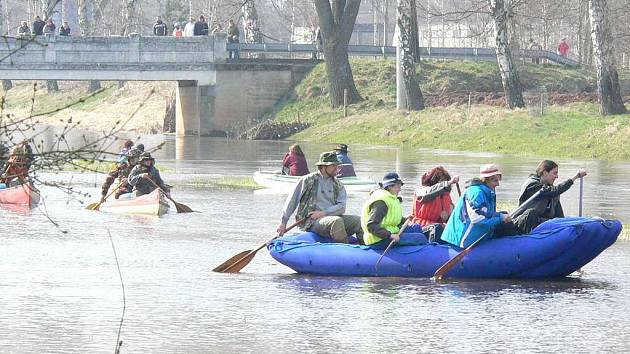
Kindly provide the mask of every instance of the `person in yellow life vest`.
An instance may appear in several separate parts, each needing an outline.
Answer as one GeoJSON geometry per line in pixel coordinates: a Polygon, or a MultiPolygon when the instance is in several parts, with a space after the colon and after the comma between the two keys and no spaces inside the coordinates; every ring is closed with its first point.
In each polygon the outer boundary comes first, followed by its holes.
{"type": "Polygon", "coordinates": [[[363,238],[365,245],[386,247],[390,240],[401,245],[414,245],[427,243],[427,239],[422,233],[422,229],[421,225],[415,224],[410,224],[403,231],[401,228],[406,219],[403,215],[401,199],[398,195],[404,183],[396,172],[390,172],[385,175],[383,179],[379,184],[380,188],[373,192],[363,207],[361,218],[361,224],[364,233],[363,238]]]}

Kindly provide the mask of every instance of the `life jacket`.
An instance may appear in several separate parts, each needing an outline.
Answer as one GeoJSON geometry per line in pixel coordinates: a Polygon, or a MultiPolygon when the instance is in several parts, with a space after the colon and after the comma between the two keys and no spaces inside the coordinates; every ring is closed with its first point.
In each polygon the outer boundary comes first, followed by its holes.
{"type": "Polygon", "coordinates": [[[413,198],[414,202],[412,206],[412,217],[413,215],[412,223],[424,226],[431,224],[445,224],[449,218],[443,220],[442,215],[444,211],[447,215],[451,215],[452,203],[450,193],[446,193],[430,201],[426,202],[418,199],[414,192],[413,198]]]}
{"type": "Polygon", "coordinates": [[[400,201],[397,196],[384,189],[379,189],[373,193],[363,207],[361,218],[361,226],[364,232],[363,238],[365,245],[373,244],[382,241],[382,239],[368,231],[367,224],[371,207],[374,202],[379,201],[385,202],[388,208],[387,213],[381,222],[380,226],[395,234],[400,231],[399,225],[402,218],[402,206],[400,201]]]}

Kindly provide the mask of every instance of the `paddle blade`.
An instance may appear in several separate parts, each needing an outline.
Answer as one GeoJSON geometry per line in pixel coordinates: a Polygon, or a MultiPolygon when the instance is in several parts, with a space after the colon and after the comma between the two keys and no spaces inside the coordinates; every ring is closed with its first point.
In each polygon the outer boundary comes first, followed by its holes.
{"type": "Polygon", "coordinates": [[[189,213],[194,211],[191,208],[184,204],[176,202],[174,202],[174,203],[176,207],[177,213],[189,213]]]}
{"type": "Polygon", "coordinates": [[[87,207],[86,205],[86,209],[91,210],[98,210],[101,204],[100,202],[98,203],[90,203],[87,207]]]}
{"type": "MultiPolygon", "coordinates": [[[[436,280],[442,280],[443,276],[451,270],[454,266],[458,264],[460,260],[468,254],[472,248],[473,247],[469,247],[463,251],[440,267],[434,274],[433,278],[436,280]]],[[[474,246],[474,243],[473,245],[470,246],[474,246]]]]}
{"type": "Polygon", "coordinates": [[[253,250],[247,250],[237,254],[221,264],[212,270],[212,271],[217,272],[223,272],[238,261],[242,259],[249,254],[253,250]]]}
{"type": "Polygon", "coordinates": [[[256,250],[252,252],[251,252],[241,259],[236,261],[234,264],[224,270],[223,273],[238,273],[242,269],[249,264],[256,254],[256,250]]]}

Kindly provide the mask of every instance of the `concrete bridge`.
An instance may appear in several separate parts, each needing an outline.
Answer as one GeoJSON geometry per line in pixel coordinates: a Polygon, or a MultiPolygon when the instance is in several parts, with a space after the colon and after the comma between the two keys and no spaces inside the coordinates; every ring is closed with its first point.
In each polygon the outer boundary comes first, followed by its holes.
{"type": "Polygon", "coordinates": [[[227,62],[226,39],[224,35],[196,37],[78,37],[44,36],[22,38],[0,37],[0,79],[24,80],[177,81],[176,135],[223,135],[233,128],[259,117],[273,106],[316,65],[316,61],[262,60],[251,62],[227,62]]]}
{"type": "MultiPolygon", "coordinates": [[[[243,53],[278,53],[286,57],[286,53],[296,53],[308,57],[317,49],[313,44],[227,44],[225,35],[184,37],[87,37],[42,36],[21,38],[9,37],[0,37],[0,79],[22,80],[177,81],[176,135],[220,135],[259,117],[274,106],[318,62],[311,60],[254,59],[228,60],[228,50],[238,49],[243,53]]],[[[493,48],[420,48],[423,57],[447,59],[496,60],[493,48]]],[[[350,45],[350,55],[361,56],[394,56],[396,47],[359,46],[350,45]]],[[[525,57],[538,56],[560,64],[575,66],[575,62],[550,52],[540,51],[524,51],[516,54],[525,57]]]]}

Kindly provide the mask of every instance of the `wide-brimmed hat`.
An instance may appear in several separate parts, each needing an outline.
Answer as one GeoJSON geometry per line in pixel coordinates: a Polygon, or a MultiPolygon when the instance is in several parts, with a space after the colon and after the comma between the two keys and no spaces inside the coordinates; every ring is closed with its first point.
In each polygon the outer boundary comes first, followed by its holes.
{"type": "Polygon", "coordinates": [[[382,180],[379,184],[382,188],[386,188],[396,184],[400,183],[401,187],[404,184],[399,175],[395,172],[389,172],[384,176],[382,180]]]}
{"type": "Polygon", "coordinates": [[[502,175],[502,173],[498,165],[494,164],[487,164],[480,167],[480,178],[484,178],[491,177],[497,175],[502,175]]]}
{"type": "Polygon", "coordinates": [[[333,152],[324,152],[320,154],[319,161],[315,164],[318,166],[322,166],[335,165],[339,164],[339,162],[335,153],[333,152]]]}
{"type": "Polygon", "coordinates": [[[143,153],[143,151],[134,147],[127,152],[127,157],[130,158],[139,158],[143,153]]]}
{"type": "Polygon", "coordinates": [[[345,144],[338,144],[334,149],[335,151],[348,152],[349,150],[347,145],[345,144]]]}
{"type": "Polygon", "coordinates": [[[141,162],[145,160],[150,160],[154,161],[155,160],[151,155],[150,153],[146,152],[145,152],[141,154],[139,161],[141,162]]]}

